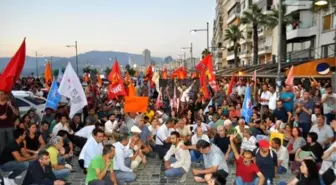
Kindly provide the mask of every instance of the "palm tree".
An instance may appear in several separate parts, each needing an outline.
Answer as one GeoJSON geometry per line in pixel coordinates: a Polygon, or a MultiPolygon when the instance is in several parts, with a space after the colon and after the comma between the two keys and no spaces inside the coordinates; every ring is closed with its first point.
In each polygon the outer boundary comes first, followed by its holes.
{"type": "Polygon", "coordinates": [[[240,29],[239,30],[239,25],[238,25],[232,24],[234,25],[230,25],[225,31],[224,41],[226,41],[233,42],[234,60],[235,67],[239,68],[237,67],[239,66],[238,63],[239,62],[238,53],[239,41],[244,38],[240,29]]]}
{"type": "Polygon", "coordinates": [[[252,4],[247,10],[242,13],[241,19],[241,23],[244,24],[251,24],[253,29],[253,64],[258,64],[258,26],[259,26],[263,23],[263,19],[265,15],[263,15],[261,7],[260,9],[257,4],[252,4]]]}
{"type": "Polygon", "coordinates": [[[207,48],[203,50],[202,53],[202,59],[206,56],[212,53],[210,52],[207,48]]]}
{"type": "MultiPolygon", "coordinates": [[[[283,19],[282,28],[282,40],[277,41],[280,42],[281,42],[281,54],[283,61],[286,61],[287,55],[287,31],[286,29],[288,25],[292,25],[294,24],[298,25],[300,23],[299,16],[294,16],[299,12],[294,12],[290,14],[286,15],[287,10],[286,5],[284,5],[280,8],[282,8],[283,19]]],[[[265,16],[265,18],[263,24],[267,27],[273,29],[278,25],[279,11],[279,5],[277,9],[272,9],[272,10],[269,16],[265,16]]]]}

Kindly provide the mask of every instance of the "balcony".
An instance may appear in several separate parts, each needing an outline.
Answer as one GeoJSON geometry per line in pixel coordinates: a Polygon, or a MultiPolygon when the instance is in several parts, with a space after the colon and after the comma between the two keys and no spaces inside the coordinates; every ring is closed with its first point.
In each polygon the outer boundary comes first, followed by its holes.
{"type": "Polygon", "coordinates": [[[305,37],[309,37],[317,34],[317,26],[304,26],[300,24],[301,25],[297,25],[299,26],[294,27],[291,25],[290,24],[287,28],[287,40],[290,40],[296,38],[305,37]]]}
{"type": "Polygon", "coordinates": [[[272,47],[270,46],[262,46],[260,47],[259,45],[258,51],[258,55],[260,55],[268,53],[272,53],[272,47]]]}
{"type": "Polygon", "coordinates": [[[251,49],[247,49],[247,50],[240,51],[239,56],[239,58],[243,58],[250,57],[252,53],[252,50],[251,49]]]}
{"type": "Polygon", "coordinates": [[[234,58],[234,51],[232,50],[233,51],[228,51],[227,56],[226,60],[227,58],[227,62],[229,60],[233,60],[234,58]]]}
{"type": "Polygon", "coordinates": [[[286,11],[286,13],[287,15],[293,12],[300,10],[305,10],[310,9],[312,5],[312,1],[310,0],[287,0],[283,3],[291,6],[287,6],[286,11]]]}

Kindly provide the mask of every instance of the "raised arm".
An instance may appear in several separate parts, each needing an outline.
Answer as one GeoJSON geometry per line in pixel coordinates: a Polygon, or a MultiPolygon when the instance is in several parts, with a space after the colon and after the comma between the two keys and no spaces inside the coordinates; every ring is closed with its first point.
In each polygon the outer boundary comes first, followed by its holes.
{"type": "Polygon", "coordinates": [[[234,134],[231,134],[230,137],[230,145],[233,152],[236,160],[239,160],[240,157],[239,152],[238,152],[234,142],[235,137],[236,139],[237,133],[234,134]]]}

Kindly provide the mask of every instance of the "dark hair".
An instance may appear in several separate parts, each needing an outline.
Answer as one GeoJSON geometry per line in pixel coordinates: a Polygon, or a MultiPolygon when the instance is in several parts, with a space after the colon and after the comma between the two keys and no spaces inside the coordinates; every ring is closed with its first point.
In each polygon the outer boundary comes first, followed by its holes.
{"type": "Polygon", "coordinates": [[[169,118],[166,123],[167,124],[174,124],[175,126],[176,120],[172,118],[169,118]]]}
{"type": "Polygon", "coordinates": [[[173,131],[173,133],[172,131],[170,135],[172,135],[170,136],[175,135],[178,139],[180,137],[180,133],[176,131],[173,131]]]}
{"type": "Polygon", "coordinates": [[[106,144],[103,149],[103,150],[102,154],[105,155],[109,153],[110,151],[111,153],[112,148],[116,148],[111,144],[106,144]]]}
{"type": "Polygon", "coordinates": [[[39,151],[38,155],[38,159],[42,159],[44,155],[45,156],[49,156],[49,152],[46,150],[43,150],[39,151]]]}
{"type": "Polygon", "coordinates": [[[308,172],[308,179],[319,179],[319,175],[318,171],[316,167],[316,163],[312,160],[308,159],[306,159],[302,161],[305,163],[305,164],[307,168],[308,172]]]}
{"type": "Polygon", "coordinates": [[[292,130],[293,132],[293,129],[296,129],[298,133],[298,136],[301,136],[302,133],[300,128],[298,127],[293,127],[292,130]]]}
{"type": "Polygon", "coordinates": [[[82,114],[78,113],[74,115],[74,117],[77,116],[81,117],[81,115],[82,114]]]}
{"type": "Polygon", "coordinates": [[[34,125],[38,126],[37,125],[35,122],[31,122],[33,123],[29,123],[28,128],[29,128],[34,125]]]}
{"type": "Polygon", "coordinates": [[[41,123],[41,125],[43,125],[47,124],[49,127],[49,122],[45,120],[44,119],[41,123]]]}
{"type": "Polygon", "coordinates": [[[278,145],[281,145],[281,140],[278,138],[276,137],[272,139],[273,142],[278,145]]]}
{"type": "Polygon", "coordinates": [[[103,133],[104,135],[104,131],[103,130],[99,128],[95,128],[92,132],[93,135],[96,136],[97,136],[98,133],[103,133]]]}
{"type": "Polygon", "coordinates": [[[124,134],[119,137],[119,142],[121,142],[127,140],[129,138],[128,135],[124,134]]]}
{"type": "Polygon", "coordinates": [[[56,120],[58,118],[59,120],[62,116],[62,114],[58,113],[56,113],[55,118],[56,120]]]}
{"type": "Polygon", "coordinates": [[[332,88],[331,84],[328,83],[325,87],[327,89],[328,88],[332,88]]]}
{"type": "Polygon", "coordinates": [[[57,134],[57,136],[63,137],[67,136],[68,138],[69,133],[67,131],[63,130],[59,130],[57,134]]]}
{"type": "Polygon", "coordinates": [[[226,184],[226,177],[222,177],[220,174],[216,173],[214,175],[213,173],[212,179],[214,180],[215,184],[215,185],[219,185],[226,184]]]}
{"type": "Polygon", "coordinates": [[[14,130],[13,135],[14,139],[18,139],[19,137],[24,135],[25,134],[25,130],[21,128],[16,128],[18,129],[14,130]]]}
{"type": "Polygon", "coordinates": [[[197,150],[202,149],[204,149],[210,146],[210,143],[202,139],[201,139],[197,142],[196,146],[197,150]]]}
{"type": "Polygon", "coordinates": [[[312,140],[312,142],[316,142],[318,138],[318,137],[317,133],[313,132],[309,132],[308,135],[312,140]]]}

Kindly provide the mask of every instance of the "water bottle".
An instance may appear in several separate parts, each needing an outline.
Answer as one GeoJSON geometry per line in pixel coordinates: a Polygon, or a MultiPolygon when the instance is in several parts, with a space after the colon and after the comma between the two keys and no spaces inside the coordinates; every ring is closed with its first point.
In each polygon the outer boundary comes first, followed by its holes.
{"type": "Polygon", "coordinates": [[[267,185],[271,185],[271,180],[269,178],[266,183],[267,185]]]}

